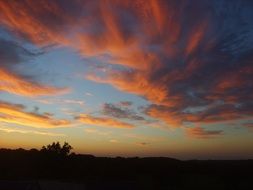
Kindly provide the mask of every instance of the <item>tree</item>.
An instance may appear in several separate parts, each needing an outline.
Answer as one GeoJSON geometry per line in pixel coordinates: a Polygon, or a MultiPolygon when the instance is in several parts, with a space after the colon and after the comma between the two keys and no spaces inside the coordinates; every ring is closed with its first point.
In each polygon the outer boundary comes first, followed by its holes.
{"type": "Polygon", "coordinates": [[[53,143],[46,146],[43,146],[41,150],[43,152],[55,154],[63,156],[68,156],[70,153],[71,149],[73,149],[71,145],[70,145],[66,142],[65,141],[63,146],[60,146],[62,145],[58,142],[53,142],[53,143]]]}

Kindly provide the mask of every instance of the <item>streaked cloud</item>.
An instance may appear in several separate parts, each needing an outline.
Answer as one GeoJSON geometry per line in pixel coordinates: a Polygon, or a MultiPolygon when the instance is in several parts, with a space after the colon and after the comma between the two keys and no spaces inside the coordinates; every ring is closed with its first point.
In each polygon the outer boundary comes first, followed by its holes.
{"type": "MultiPolygon", "coordinates": [[[[94,69],[85,78],[100,83],[112,85],[116,89],[142,97],[152,104],[146,108],[145,114],[164,121],[170,125],[178,127],[184,125],[184,122],[201,123],[214,123],[248,118],[253,116],[253,93],[252,77],[253,73],[252,60],[253,42],[252,5],[250,1],[205,1],[197,0],[193,3],[189,1],[164,1],[156,0],[116,1],[112,3],[108,1],[73,1],[69,3],[58,1],[46,1],[38,2],[30,1],[0,2],[1,13],[0,18],[1,26],[14,35],[40,47],[44,45],[54,44],[75,49],[85,58],[100,57],[103,64],[111,66],[102,71],[94,69]],[[204,107],[197,113],[188,110],[195,110],[200,107],[204,107]]],[[[37,89],[28,82],[31,88],[20,90],[14,82],[0,88],[8,92],[29,96],[31,91],[38,91],[37,95],[49,94],[54,90],[64,90],[41,86],[37,89]]],[[[84,115],[85,122],[96,123],[101,123],[99,118],[84,115]]],[[[111,109],[110,116],[116,116],[115,107],[108,107],[111,109]]],[[[118,109],[117,115],[123,116],[122,111],[118,109]]],[[[113,121],[109,119],[109,123],[113,121]]]]}
{"type": "Polygon", "coordinates": [[[23,77],[0,68],[0,91],[4,91],[13,94],[24,96],[28,96],[35,97],[33,96],[51,95],[55,95],[64,94],[70,92],[70,88],[59,88],[47,85],[45,85],[32,81],[28,80],[23,77]]]}
{"type": "Polygon", "coordinates": [[[70,88],[59,88],[44,84],[39,83],[34,80],[31,76],[28,77],[24,75],[20,74],[14,69],[16,65],[26,62],[43,53],[41,52],[31,51],[25,48],[18,43],[0,38],[0,91],[2,91],[17,95],[24,96],[34,96],[51,95],[55,95],[64,94],[70,92],[70,88]]]}
{"type": "Polygon", "coordinates": [[[1,36],[0,37],[0,67],[6,69],[16,65],[20,63],[29,61],[31,59],[42,54],[42,52],[38,51],[31,51],[23,47],[20,43],[13,41],[5,39],[1,36]]]}
{"type": "Polygon", "coordinates": [[[63,44],[66,40],[59,35],[58,36],[58,32],[57,28],[60,29],[60,24],[64,24],[67,20],[64,14],[59,7],[56,2],[47,1],[39,2],[35,2],[30,0],[28,1],[16,1],[11,3],[9,2],[0,2],[1,13],[2,12],[0,19],[1,23],[9,29],[12,30],[17,31],[17,35],[25,39],[30,40],[35,43],[42,44],[47,44],[50,39],[52,44],[56,41],[61,41],[63,44]],[[14,9],[19,10],[15,12],[14,9]],[[33,9],[30,8],[33,7],[33,9]]]}
{"type": "Polygon", "coordinates": [[[231,120],[235,120],[246,119],[251,118],[253,113],[251,107],[252,107],[251,103],[245,104],[243,104],[237,107],[236,105],[232,104],[225,104],[224,102],[220,102],[220,103],[213,104],[212,106],[205,106],[203,109],[195,108],[195,112],[193,107],[190,112],[183,110],[180,112],[178,112],[177,108],[172,108],[164,106],[152,105],[148,106],[145,111],[146,114],[151,116],[152,117],[158,118],[163,120],[167,123],[172,125],[173,126],[182,126],[184,122],[201,123],[206,123],[206,124],[222,122],[230,122],[231,120]]]}
{"type": "Polygon", "coordinates": [[[250,123],[245,123],[242,125],[248,128],[253,129],[253,123],[252,122],[250,123]]]}
{"type": "Polygon", "coordinates": [[[68,127],[71,123],[71,122],[67,120],[63,119],[58,119],[54,118],[51,114],[46,113],[42,114],[30,112],[25,111],[25,107],[22,105],[18,104],[14,104],[6,102],[0,101],[0,122],[7,123],[17,124],[19,125],[32,127],[37,128],[49,128],[68,127]]]}
{"type": "Polygon", "coordinates": [[[118,103],[120,104],[118,105],[125,107],[129,107],[134,104],[132,103],[134,102],[128,101],[122,101],[118,103]]]}
{"type": "Polygon", "coordinates": [[[83,130],[87,133],[89,133],[103,136],[107,136],[111,134],[113,132],[109,131],[105,131],[107,132],[102,131],[92,128],[88,128],[83,130]]]}
{"type": "Polygon", "coordinates": [[[85,101],[81,100],[73,99],[69,99],[53,98],[38,98],[40,99],[36,99],[36,101],[44,104],[59,104],[68,105],[68,104],[83,106],[85,103],[85,101]]]}
{"type": "Polygon", "coordinates": [[[29,134],[42,135],[46,136],[59,137],[63,137],[67,136],[65,134],[55,133],[46,132],[31,130],[26,130],[14,128],[2,127],[0,127],[0,131],[2,131],[8,133],[14,133],[29,134]]]}
{"type": "Polygon", "coordinates": [[[75,100],[67,99],[62,101],[65,103],[70,104],[77,104],[81,106],[84,105],[84,101],[80,100],[75,100]]]}
{"type": "Polygon", "coordinates": [[[93,94],[88,92],[86,92],[85,95],[88,96],[93,96],[93,94]]]}
{"type": "MultiPolygon", "coordinates": [[[[227,16],[233,21],[230,22],[226,21],[221,25],[219,21],[225,19],[220,16],[226,9],[215,10],[219,3],[215,1],[207,3],[208,2],[197,1],[199,6],[192,6],[186,2],[179,5],[175,2],[169,1],[165,3],[161,1],[156,1],[144,6],[147,15],[152,15],[154,20],[149,21],[155,23],[158,28],[142,31],[142,23],[138,25],[136,30],[142,32],[142,36],[137,39],[134,38],[139,32],[128,34],[135,40],[133,44],[124,44],[128,47],[127,51],[123,48],[118,47],[117,52],[112,51],[111,55],[113,64],[119,64],[128,68],[122,70],[109,69],[101,75],[95,71],[86,76],[89,79],[100,83],[109,84],[120,90],[138,95],[152,102],[154,106],[147,112],[151,116],[163,120],[172,125],[177,126],[183,125],[183,122],[220,122],[239,119],[252,116],[252,65],[251,67],[252,58],[251,54],[253,47],[248,43],[253,41],[252,34],[251,36],[253,26],[249,23],[253,15],[241,16],[243,12],[251,12],[246,4],[234,3],[243,10],[239,12],[227,1],[223,2],[230,11],[227,16]],[[185,109],[190,108],[201,107],[202,105],[208,109],[198,112],[201,114],[185,113],[185,109]],[[168,22],[161,22],[163,16],[169,20],[168,22]],[[223,102],[222,104],[213,106],[218,101],[223,102]],[[242,23],[248,23],[241,27],[237,27],[242,23]],[[233,34],[230,33],[232,28],[233,34]]],[[[122,34],[122,42],[126,39],[122,34]]]]}
{"type": "Polygon", "coordinates": [[[146,119],[145,118],[139,115],[134,111],[127,108],[130,105],[126,105],[125,103],[125,101],[123,106],[121,106],[122,102],[121,101],[119,105],[117,105],[106,103],[104,104],[102,108],[102,114],[116,118],[123,119],[137,120],[141,121],[146,119]]]}
{"type": "Polygon", "coordinates": [[[128,128],[128,129],[136,127],[134,125],[124,122],[114,119],[107,117],[96,117],[86,114],[81,114],[75,118],[77,119],[77,120],[85,124],[89,125],[93,125],[105,127],[120,128],[128,128]]]}
{"type": "Polygon", "coordinates": [[[146,142],[144,143],[150,144],[160,142],[164,142],[168,139],[165,137],[155,137],[151,135],[146,136],[148,135],[138,134],[131,133],[127,133],[123,135],[125,137],[129,139],[131,139],[131,141],[142,142],[146,142]]]}
{"type": "Polygon", "coordinates": [[[118,143],[118,140],[114,139],[109,140],[110,143],[118,143]]]}
{"type": "Polygon", "coordinates": [[[186,131],[187,135],[190,137],[203,139],[214,138],[222,136],[224,134],[222,130],[207,130],[200,127],[197,127],[193,128],[187,128],[186,131]]]}
{"type": "Polygon", "coordinates": [[[151,145],[149,143],[145,142],[137,142],[136,144],[140,146],[146,146],[151,145]]]}

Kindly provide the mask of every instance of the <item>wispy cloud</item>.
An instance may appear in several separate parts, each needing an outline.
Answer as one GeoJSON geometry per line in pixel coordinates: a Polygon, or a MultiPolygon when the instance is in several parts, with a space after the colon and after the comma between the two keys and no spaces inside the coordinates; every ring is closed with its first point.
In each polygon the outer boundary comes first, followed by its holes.
{"type": "Polygon", "coordinates": [[[126,119],[137,120],[141,121],[145,120],[145,118],[141,116],[132,110],[131,110],[128,108],[129,104],[127,101],[128,106],[127,104],[126,106],[126,102],[123,102],[123,106],[121,105],[122,103],[121,101],[119,105],[112,104],[106,103],[105,103],[102,108],[102,113],[105,115],[110,116],[115,118],[126,119]]]}
{"type": "Polygon", "coordinates": [[[83,106],[85,103],[85,101],[81,100],[72,99],[68,99],[52,98],[48,98],[44,99],[36,99],[36,101],[44,104],[67,104],[65,105],[69,104],[83,106]]]}
{"type": "MultiPolygon", "coordinates": [[[[46,1],[38,2],[30,1],[0,2],[1,13],[0,22],[3,27],[29,42],[41,46],[53,43],[78,50],[81,55],[87,58],[107,55],[107,59],[101,62],[123,66],[119,69],[113,67],[106,69],[102,76],[97,69],[85,77],[99,83],[109,84],[122,91],[140,96],[153,103],[146,113],[150,116],[164,121],[171,125],[180,126],[185,122],[190,122],[194,123],[205,122],[211,123],[239,119],[253,115],[252,100],[253,96],[252,77],[253,72],[252,61],[253,40],[252,33],[252,7],[250,1],[205,1],[197,0],[194,4],[189,1],[164,1],[156,0],[116,1],[112,4],[108,1],[78,1],[74,0],[69,3],[58,1],[46,1]],[[185,109],[199,107],[206,106],[208,110],[202,110],[199,115],[192,113],[184,113],[185,109]],[[224,105],[211,106],[217,101],[221,101],[224,105]]],[[[29,89],[20,93],[28,96],[29,89]]],[[[12,87],[8,92],[15,92],[12,87]]],[[[39,93],[44,94],[46,88],[39,93]]]]}
{"type": "Polygon", "coordinates": [[[128,129],[136,127],[134,125],[124,122],[114,119],[106,117],[96,117],[86,114],[81,114],[75,118],[77,119],[77,120],[85,124],[92,125],[100,126],[104,127],[121,128],[128,128],[128,129]]]}
{"type": "Polygon", "coordinates": [[[93,94],[88,92],[86,92],[85,95],[88,96],[93,96],[93,94]]]}
{"type": "Polygon", "coordinates": [[[52,114],[50,114],[46,113],[42,114],[24,111],[25,107],[23,105],[17,104],[13,104],[6,102],[0,101],[0,122],[8,123],[12,123],[36,128],[49,128],[66,127],[70,125],[72,123],[68,120],[62,119],[57,119],[52,116],[52,114]]]}
{"type": "Polygon", "coordinates": [[[19,44],[12,41],[6,40],[0,38],[0,91],[4,91],[13,94],[24,96],[32,96],[51,95],[55,95],[64,94],[70,92],[70,88],[62,88],[54,87],[49,85],[36,82],[31,76],[27,77],[19,73],[13,68],[18,64],[20,64],[40,55],[41,53],[30,51],[19,44]]]}
{"type": "Polygon", "coordinates": [[[150,144],[146,142],[137,142],[136,144],[140,146],[148,146],[150,144]]]}
{"type": "Polygon", "coordinates": [[[114,139],[110,139],[112,140],[109,140],[109,142],[114,143],[118,143],[118,140],[114,139]]]}
{"type": "Polygon", "coordinates": [[[89,133],[98,135],[107,136],[109,135],[113,132],[109,131],[106,131],[106,132],[95,129],[88,128],[83,130],[87,133],[89,133]]]}
{"type": "Polygon", "coordinates": [[[162,142],[166,141],[166,138],[164,137],[157,137],[144,135],[140,134],[139,134],[128,133],[124,134],[124,138],[125,137],[129,139],[134,139],[131,141],[144,142],[148,144],[160,142],[162,142]]]}
{"type": "Polygon", "coordinates": [[[0,68],[0,91],[4,91],[13,94],[24,96],[32,96],[51,95],[55,95],[64,94],[70,92],[70,88],[60,88],[54,87],[47,85],[40,84],[36,82],[27,80],[28,79],[23,78],[23,77],[0,68]]]}
{"type": "Polygon", "coordinates": [[[247,122],[249,123],[245,123],[242,125],[248,128],[253,129],[253,122],[247,122]]]}
{"type": "Polygon", "coordinates": [[[62,101],[65,103],[70,104],[77,104],[81,106],[84,105],[84,101],[80,100],[77,100],[67,99],[62,101]]]}
{"type": "Polygon", "coordinates": [[[222,130],[206,130],[200,127],[196,127],[194,128],[187,128],[186,131],[187,135],[194,138],[206,139],[211,138],[215,138],[223,135],[224,134],[222,130]]]}
{"type": "Polygon", "coordinates": [[[133,102],[129,101],[123,101],[119,102],[119,105],[125,107],[129,107],[133,105],[133,102]]]}
{"type": "Polygon", "coordinates": [[[31,130],[26,130],[14,128],[0,127],[0,131],[2,131],[8,133],[14,133],[29,134],[42,135],[55,137],[59,136],[57,137],[63,137],[67,136],[65,134],[55,133],[46,132],[31,130]]]}

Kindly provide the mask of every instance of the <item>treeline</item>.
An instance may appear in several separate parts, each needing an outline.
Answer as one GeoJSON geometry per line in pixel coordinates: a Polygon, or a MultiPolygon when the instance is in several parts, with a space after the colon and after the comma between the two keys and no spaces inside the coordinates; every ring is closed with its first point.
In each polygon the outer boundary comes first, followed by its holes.
{"type": "Polygon", "coordinates": [[[178,187],[178,189],[187,184],[188,187],[195,187],[196,183],[202,185],[207,185],[205,189],[219,189],[218,187],[224,187],[220,189],[237,189],[236,187],[243,189],[243,185],[248,188],[253,189],[252,181],[253,173],[253,160],[229,161],[200,161],[196,160],[188,161],[184,161],[168,158],[136,158],[126,158],[118,157],[114,158],[100,157],[71,153],[72,147],[66,143],[62,147],[59,143],[54,143],[39,150],[33,149],[29,150],[19,149],[14,150],[6,149],[0,149],[0,180],[17,180],[58,179],[78,182],[97,181],[116,181],[125,180],[129,181],[140,182],[150,187],[155,186],[159,189],[163,189],[163,187],[178,187]]]}

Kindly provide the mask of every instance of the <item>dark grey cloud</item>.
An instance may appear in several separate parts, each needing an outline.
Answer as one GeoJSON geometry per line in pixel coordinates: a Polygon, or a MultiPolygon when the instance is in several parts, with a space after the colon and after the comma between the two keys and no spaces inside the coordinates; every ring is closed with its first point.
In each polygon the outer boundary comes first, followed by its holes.
{"type": "Polygon", "coordinates": [[[128,107],[134,104],[130,101],[122,101],[118,103],[120,104],[119,105],[124,107],[128,107]]]}
{"type": "Polygon", "coordinates": [[[248,123],[245,123],[242,125],[248,128],[253,129],[253,122],[246,122],[248,123]]]}
{"type": "Polygon", "coordinates": [[[42,54],[42,52],[34,52],[27,49],[18,43],[13,41],[0,38],[0,66],[2,67],[9,68],[14,66],[19,63],[25,62],[29,60],[34,57],[42,54]]]}
{"type": "Polygon", "coordinates": [[[188,136],[195,138],[205,139],[210,138],[216,138],[223,135],[225,133],[221,130],[207,130],[200,127],[196,127],[194,128],[188,128],[186,131],[188,136]]]}
{"type": "MultiPolygon", "coordinates": [[[[103,114],[109,116],[122,119],[126,119],[142,121],[146,119],[145,118],[139,115],[139,114],[125,106],[125,103],[122,107],[122,105],[118,105],[107,103],[106,102],[103,106],[102,111],[103,114]]],[[[121,101],[120,104],[122,103],[121,101]]]]}
{"type": "Polygon", "coordinates": [[[144,142],[139,142],[135,144],[142,146],[146,146],[150,145],[150,143],[144,142]]]}

